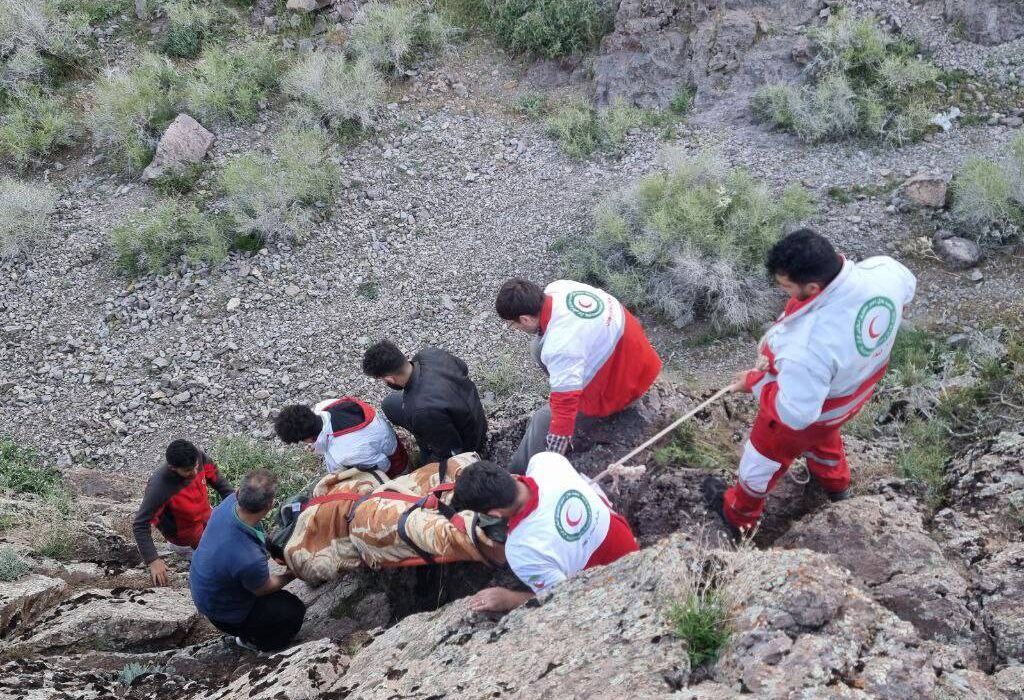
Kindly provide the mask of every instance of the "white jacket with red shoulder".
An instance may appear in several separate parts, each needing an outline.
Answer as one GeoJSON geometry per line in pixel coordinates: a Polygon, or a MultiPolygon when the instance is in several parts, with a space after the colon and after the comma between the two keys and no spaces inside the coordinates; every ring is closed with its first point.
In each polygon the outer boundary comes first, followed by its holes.
{"type": "Polygon", "coordinates": [[[545,287],[545,300],[540,316],[541,348],[540,358],[549,375],[551,392],[549,401],[552,414],[550,434],[570,437],[574,431],[577,412],[596,417],[607,416],[620,411],[644,394],[655,380],[661,369],[661,361],[646,337],[640,323],[616,298],[604,291],[576,281],[558,280],[545,287]]]}
{"type": "Polygon", "coordinates": [[[371,468],[386,472],[393,467],[392,460],[398,451],[397,437],[390,423],[370,405],[354,397],[342,397],[335,399],[328,399],[317,404],[313,410],[323,419],[323,429],[314,444],[315,453],[323,455],[328,473],[352,467],[371,468]]]}
{"type": "Polygon", "coordinates": [[[886,370],[905,307],[915,297],[916,277],[903,265],[890,257],[878,256],[856,263],[845,260],[840,274],[819,294],[802,302],[791,299],[786,309],[761,340],[760,351],[768,370],[748,372],[747,385],[759,399],[760,409],[790,428],[800,430],[813,426],[838,426],[851,419],[870,399],[886,370]]]}

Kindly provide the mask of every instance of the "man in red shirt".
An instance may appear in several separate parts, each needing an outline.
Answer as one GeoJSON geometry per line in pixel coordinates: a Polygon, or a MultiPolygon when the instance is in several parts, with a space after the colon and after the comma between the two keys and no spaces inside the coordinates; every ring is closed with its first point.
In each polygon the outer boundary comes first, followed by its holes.
{"type": "Polygon", "coordinates": [[[532,282],[513,278],[503,284],[497,296],[496,309],[500,317],[519,330],[536,335],[533,352],[549,377],[551,390],[548,404],[534,414],[521,443],[510,461],[510,472],[522,474],[533,455],[546,450],[564,454],[569,450],[573,435],[588,422],[619,413],[647,392],[661,370],[661,362],[636,318],[616,299],[605,291],[575,281],[561,280],[551,283],[543,290],[532,282]]]}
{"type": "Polygon", "coordinates": [[[153,524],[171,545],[182,548],[188,557],[196,549],[212,511],[207,492],[208,485],[214,488],[223,499],[233,492],[233,488],[218,472],[211,460],[190,442],[176,439],[168,447],[165,454],[166,462],[151,473],[142,501],[133,521],[133,532],[141,556],[149,568],[154,585],[167,586],[167,566],[156,550],[150,529],[153,524]]]}

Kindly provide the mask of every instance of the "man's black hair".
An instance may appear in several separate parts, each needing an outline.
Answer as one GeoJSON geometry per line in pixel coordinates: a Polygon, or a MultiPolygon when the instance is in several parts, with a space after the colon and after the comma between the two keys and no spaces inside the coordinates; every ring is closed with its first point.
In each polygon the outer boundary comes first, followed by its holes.
{"type": "Polygon", "coordinates": [[[407,359],[400,349],[388,340],[381,340],[371,346],[365,351],[362,362],[363,373],[376,379],[388,375],[398,374],[405,366],[407,359]]]}
{"type": "Polygon", "coordinates": [[[200,456],[198,448],[189,441],[182,439],[178,439],[171,442],[167,448],[165,456],[167,464],[174,468],[183,469],[191,469],[196,466],[200,456]]]}
{"type": "Polygon", "coordinates": [[[310,438],[316,438],[323,428],[323,421],[309,406],[298,404],[285,406],[277,416],[274,423],[275,431],[280,439],[287,444],[299,443],[310,438]]]}
{"type": "Polygon", "coordinates": [[[496,298],[496,311],[501,318],[508,321],[518,321],[520,316],[539,316],[544,303],[544,292],[539,286],[529,281],[518,278],[511,278],[503,283],[496,298]]]}
{"type": "Polygon", "coordinates": [[[467,467],[459,474],[455,484],[452,503],[459,510],[471,510],[477,512],[485,512],[495,508],[507,508],[515,503],[517,492],[516,481],[510,473],[493,462],[482,460],[467,467]]]}
{"type": "Polygon", "coordinates": [[[824,287],[834,280],[842,268],[842,260],[828,240],[810,229],[802,228],[787,235],[780,240],[769,250],[765,265],[770,275],[781,275],[798,284],[808,284],[814,282],[824,287]]]}

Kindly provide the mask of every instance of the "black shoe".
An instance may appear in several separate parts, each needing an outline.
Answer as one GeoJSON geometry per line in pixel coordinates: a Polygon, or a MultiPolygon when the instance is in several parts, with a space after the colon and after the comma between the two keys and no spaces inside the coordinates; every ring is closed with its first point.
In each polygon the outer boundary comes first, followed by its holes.
{"type": "Polygon", "coordinates": [[[742,535],[741,531],[729,521],[724,512],[724,495],[728,488],[728,484],[718,476],[708,476],[701,482],[701,489],[704,501],[709,510],[717,515],[734,541],[739,541],[742,535]]]}
{"type": "Polygon", "coordinates": [[[850,499],[852,495],[849,488],[839,492],[827,492],[827,495],[830,502],[837,502],[844,501],[850,499]]]}

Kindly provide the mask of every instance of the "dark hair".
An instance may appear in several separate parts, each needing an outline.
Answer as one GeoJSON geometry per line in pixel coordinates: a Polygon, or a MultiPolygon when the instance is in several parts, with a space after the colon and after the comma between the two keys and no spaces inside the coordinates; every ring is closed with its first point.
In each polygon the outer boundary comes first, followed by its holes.
{"type": "Polygon", "coordinates": [[[471,510],[477,512],[484,512],[496,508],[507,508],[515,502],[517,492],[516,481],[510,473],[493,462],[482,460],[465,468],[457,477],[454,489],[452,504],[459,510],[471,510]]]}
{"type": "Polygon", "coordinates": [[[278,482],[277,477],[266,469],[257,469],[245,475],[237,492],[237,502],[242,509],[249,513],[260,513],[270,508],[275,498],[278,482]]]}
{"type": "Polygon", "coordinates": [[[167,464],[174,468],[183,469],[190,469],[196,466],[200,456],[200,453],[197,447],[189,441],[182,439],[178,439],[171,442],[166,450],[165,456],[167,464]]]}
{"type": "Polygon", "coordinates": [[[503,319],[509,321],[517,321],[521,315],[539,316],[544,303],[544,292],[539,286],[529,281],[518,278],[510,278],[503,283],[498,293],[495,304],[498,315],[503,319]]]}
{"type": "Polygon", "coordinates": [[[365,352],[362,361],[362,367],[364,374],[376,378],[399,373],[406,364],[407,359],[400,349],[388,340],[381,340],[368,348],[365,352]]]}
{"type": "Polygon", "coordinates": [[[275,432],[284,443],[289,444],[301,442],[310,438],[316,438],[323,428],[323,421],[309,406],[298,404],[285,406],[277,416],[274,423],[275,432]]]}
{"type": "Polygon", "coordinates": [[[769,250],[765,265],[770,275],[781,275],[798,284],[818,283],[823,287],[827,285],[838,275],[842,268],[842,261],[830,242],[809,228],[802,228],[787,235],[780,240],[769,250]]]}

